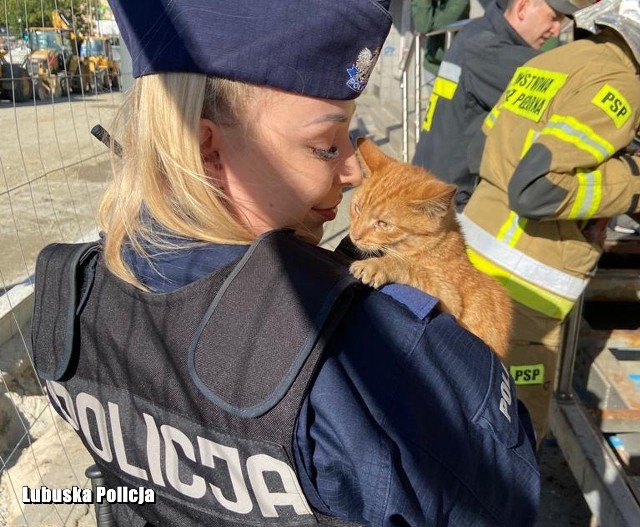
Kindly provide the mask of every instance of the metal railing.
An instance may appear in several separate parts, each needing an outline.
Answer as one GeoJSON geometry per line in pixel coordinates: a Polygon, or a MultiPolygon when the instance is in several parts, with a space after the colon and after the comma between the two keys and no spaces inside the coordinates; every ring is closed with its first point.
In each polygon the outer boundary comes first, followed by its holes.
{"type": "Polygon", "coordinates": [[[401,78],[402,108],[402,151],[403,161],[408,162],[409,156],[409,107],[410,103],[409,82],[409,70],[413,67],[414,82],[415,142],[417,142],[420,132],[422,110],[421,106],[422,88],[422,78],[423,46],[428,38],[444,34],[445,38],[444,50],[448,50],[451,45],[454,35],[471,19],[464,19],[428,33],[415,33],[407,51],[400,62],[399,67],[401,78]]]}

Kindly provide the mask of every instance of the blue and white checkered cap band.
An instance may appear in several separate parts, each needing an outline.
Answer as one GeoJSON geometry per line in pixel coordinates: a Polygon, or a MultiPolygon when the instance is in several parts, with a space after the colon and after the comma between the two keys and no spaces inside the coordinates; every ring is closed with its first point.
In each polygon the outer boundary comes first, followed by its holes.
{"type": "Polygon", "coordinates": [[[134,77],[161,72],[190,72],[201,73],[270,86],[305,95],[338,100],[356,98],[365,86],[390,28],[391,17],[388,11],[389,0],[108,0],[132,58],[134,77]]]}

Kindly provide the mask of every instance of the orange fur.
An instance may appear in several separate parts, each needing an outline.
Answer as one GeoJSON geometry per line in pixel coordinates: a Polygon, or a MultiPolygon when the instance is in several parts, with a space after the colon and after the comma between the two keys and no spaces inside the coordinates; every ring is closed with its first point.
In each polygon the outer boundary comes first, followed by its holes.
{"type": "Polygon", "coordinates": [[[484,341],[506,362],[508,354],[512,319],[512,302],[505,289],[494,279],[477,270],[470,262],[466,254],[464,238],[456,219],[452,202],[457,187],[441,181],[421,168],[397,161],[387,156],[369,139],[359,139],[358,152],[370,173],[353,195],[350,213],[351,219],[350,236],[354,244],[365,253],[381,255],[353,262],[350,268],[352,275],[375,288],[391,282],[410,285],[439,298],[442,309],[456,317],[459,323],[484,341]]]}

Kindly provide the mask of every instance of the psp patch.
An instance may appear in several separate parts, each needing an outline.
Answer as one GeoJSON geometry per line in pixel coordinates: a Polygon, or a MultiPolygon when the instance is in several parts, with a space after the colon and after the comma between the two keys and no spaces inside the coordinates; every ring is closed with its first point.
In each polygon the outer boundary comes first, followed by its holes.
{"type": "Polygon", "coordinates": [[[513,378],[516,385],[540,385],[544,383],[544,364],[538,364],[520,365],[510,366],[510,373],[513,378]]]}
{"type": "Polygon", "coordinates": [[[603,110],[612,120],[617,128],[621,128],[631,115],[631,107],[625,97],[617,90],[606,83],[594,97],[591,102],[596,106],[603,110]]]}

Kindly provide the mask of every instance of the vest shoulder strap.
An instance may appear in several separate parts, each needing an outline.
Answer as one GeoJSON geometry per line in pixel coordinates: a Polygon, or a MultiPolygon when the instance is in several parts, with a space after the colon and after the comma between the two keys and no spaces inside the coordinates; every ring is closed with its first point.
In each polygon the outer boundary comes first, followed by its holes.
{"type": "Polygon", "coordinates": [[[36,263],[34,310],[32,326],[32,339],[33,349],[45,351],[40,353],[34,353],[34,361],[37,373],[46,380],[64,380],[74,359],[74,341],[76,317],[88,297],[93,281],[98,253],[100,249],[100,241],[80,244],[52,244],[41,250],[36,263]],[[53,328],[53,334],[48,330],[40,331],[44,328],[53,328]]]}
{"type": "Polygon", "coordinates": [[[193,382],[208,399],[228,413],[245,418],[257,417],[269,411],[284,397],[299,374],[313,350],[323,346],[346,311],[360,283],[349,274],[347,261],[340,256],[302,241],[287,231],[273,231],[264,235],[254,243],[226,280],[211,303],[192,339],[189,351],[189,369],[193,382]],[[238,378],[251,379],[251,385],[237,386],[238,378]]]}

